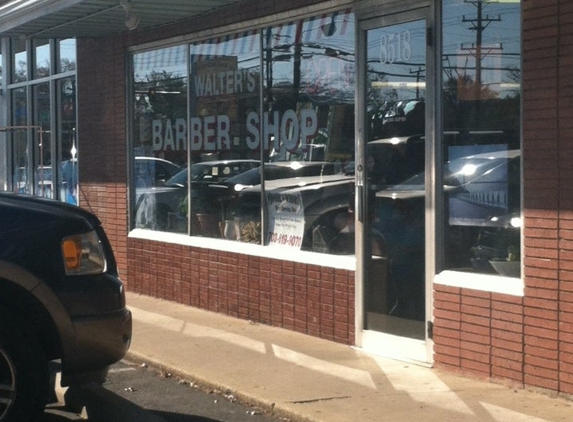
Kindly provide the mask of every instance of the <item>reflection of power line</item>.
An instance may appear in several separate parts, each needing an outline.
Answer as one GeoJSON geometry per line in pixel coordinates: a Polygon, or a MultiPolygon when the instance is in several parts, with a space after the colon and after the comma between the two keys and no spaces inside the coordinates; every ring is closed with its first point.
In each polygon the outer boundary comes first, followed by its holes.
{"type": "MultiPolygon", "coordinates": [[[[420,63],[416,64],[416,63],[395,62],[391,65],[396,65],[407,66],[409,69],[414,68],[419,68],[416,70],[408,70],[408,73],[395,73],[383,71],[377,71],[373,69],[369,68],[367,73],[374,74],[384,76],[391,76],[401,78],[407,78],[416,79],[419,81],[421,74],[425,72],[425,63],[420,63]]],[[[379,59],[371,59],[366,62],[371,63],[379,63],[379,59]]]]}
{"type": "MultiPolygon", "coordinates": [[[[483,0],[464,0],[465,3],[473,4],[477,9],[477,18],[469,19],[464,16],[462,18],[462,22],[471,24],[473,26],[469,29],[476,31],[476,39],[475,48],[466,48],[462,46],[462,50],[475,51],[476,71],[475,82],[476,98],[479,98],[480,94],[481,74],[481,63],[484,53],[482,49],[483,36],[483,32],[493,21],[501,21],[500,14],[496,17],[492,18],[488,15],[483,16],[483,0]]],[[[501,44],[499,48],[501,49],[501,44]]]]}
{"type": "Polygon", "coordinates": [[[422,76],[425,72],[426,71],[425,66],[419,66],[418,69],[414,70],[410,70],[410,74],[412,75],[416,75],[416,98],[419,98],[419,83],[422,76]]]}

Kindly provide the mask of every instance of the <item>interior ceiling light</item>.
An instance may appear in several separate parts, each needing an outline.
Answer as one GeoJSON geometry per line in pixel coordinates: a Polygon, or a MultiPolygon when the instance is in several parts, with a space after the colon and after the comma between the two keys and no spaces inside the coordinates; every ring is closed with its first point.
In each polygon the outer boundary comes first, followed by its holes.
{"type": "Polygon", "coordinates": [[[131,3],[127,0],[120,0],[120,6],[122,6],[125,12],[125,26],[130,30],[135,30],[138,26],[140,21],[140,17],[137,16],[132,13],[131,12],[131,7],[132,7],[131,3]]]}

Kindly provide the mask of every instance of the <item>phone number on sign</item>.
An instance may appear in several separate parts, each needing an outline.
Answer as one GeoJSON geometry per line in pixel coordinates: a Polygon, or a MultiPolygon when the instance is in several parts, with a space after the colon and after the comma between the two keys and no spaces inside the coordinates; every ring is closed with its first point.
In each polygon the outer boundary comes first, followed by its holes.
{"type": "Polygon", "coordinates": [[[290,235],[282,233],[269,232],[269,243],[274,244],[287,245],[293,247],[300,247],[302,244],[302,236],[290,235]]]}

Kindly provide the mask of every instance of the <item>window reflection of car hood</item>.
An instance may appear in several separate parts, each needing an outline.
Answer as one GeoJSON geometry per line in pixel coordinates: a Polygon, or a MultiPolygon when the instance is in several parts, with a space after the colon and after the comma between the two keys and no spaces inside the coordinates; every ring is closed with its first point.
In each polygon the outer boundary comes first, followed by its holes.
{"type": "Polygon", "coordinates": [[[150,195],[154,195],[163,193],[167,193],[180,190],[180,189],[184,189],[184,187],[174,186],[163,186],[159,187],[155,187],[142,189],[137,189],[137,194],[140,195],[145,194],[150,195]]]}
{"type": "MultiPolygon", "coordinates": [[[[425,190],[424,186],[420,185],[398,185],[376,192],[376,197],[379,198],[402,199],[404,200],[423,197],[425,196],[425,190]]],[[[450,193],[455,190],[464,189],[460,186],[456,186],[444,185],[444,193],[450,193]]]]}
{"type": "MultiPolygon", "coordinates": [[[[350,181],[354,181],[355,177],[351,175],[338,174],[336,175],[315,176],[278,179],[265,181],[265,190],[282,189],[296,189],[314,186],[317,188],[327,183],[340,182],[346,183],[350,181]]],[[[257,185],[245,187],[241,192],[260,192],[261,188],[261,184],[257,185]]]]}

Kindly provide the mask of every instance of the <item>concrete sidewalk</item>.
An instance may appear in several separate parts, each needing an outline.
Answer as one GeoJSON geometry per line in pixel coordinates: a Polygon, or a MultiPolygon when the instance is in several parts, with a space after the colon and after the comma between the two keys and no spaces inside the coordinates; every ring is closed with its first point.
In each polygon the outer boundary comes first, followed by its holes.
{"type": "Polygon", "coordinates": [[[133,340],[128,359],[157,366],[188,379],[231,392],[237,396],[270,408],[274,407],[275,412],[301,421],[346,422],[422,421],[427,422],[466,421],[479,422],[552,422],[573,420],[573,402],[532,391],[514,389],[445,372],[366,354],[351,347],[278,328],[253,323],[169,302],[129,293],[127,299],[134,318],[133,340]]]}

